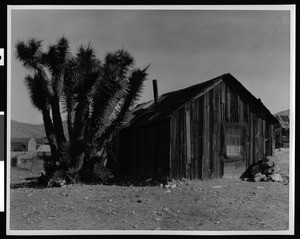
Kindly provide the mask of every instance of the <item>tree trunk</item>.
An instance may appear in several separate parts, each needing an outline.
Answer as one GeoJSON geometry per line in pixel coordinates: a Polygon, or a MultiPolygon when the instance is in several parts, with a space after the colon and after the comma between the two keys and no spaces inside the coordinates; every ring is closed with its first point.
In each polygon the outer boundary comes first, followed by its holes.
{"type": "Polygon", "coordinates": [[[82,166],[84,155],[84,153],[86,149],[84,141],[84,134],[86,130],[86,126],[88,121],[88,118],[89,114],[87,105],[88,103],[86,99],[84,99],[80,102],[79,102],[76,108],[75,118],[73,127],[72,140],[72,145],[71,152],[70,152],[72,156],[72,166],[76,168],[80,168],[82,166]]]}
{"type": "Polygon", "coordinates": [[[72,145],[74,137],[73,136],[73,132],[74,124],[73,126],[74,120],[73,122],[74,118],[74,111],[70,110],[69,110],[67,114],[67,123],[68,127],[69,139],[71,145],[72,145]]]}
{"type": "Polygon", "coordinates": [[[58,96],[54,96],[51,103],[52,111],[52,115],[54,127],[56,131],[56,133],[58,145],[60,145],[60,143],[66,142],[66,138],[65,137],[64,132],[61,115],[60,110],[59,100],[58,96]]]}
{"type": "Polygon", "coordinates": [[[52,111],[53,124],[55,129],[56,137],[58,148],[57,159],[61,164],[62,166],[66,168],[70,166],[70,158],[68,154],[68,145],[64,132],[61,115],[60,110],[59,98],[58,96],[54,96],[51,103],[52,111]]]}
{"type": "Polygon", "coordinates": [[[87,150],[85,154],[85,157],[82,166],[81,170],[79,172],[80,176],[82,180],[88,182],[94,179],[94,169],[95,165],[100,158],[102,154],[104,151],[104,147],[102,146],[103,147],[99,150],[96,149],[98,148],[94,145],[95,146],[90,146],[87,150]]]}
{"type": "Polygon", "coordinates": [[[58,147],[56,139],[53,125],[51,119],[50,115],[49,110],[46,109],[42,111],[43,118],[46,135],[48,139],[51,151],[51,154],[54,159],[57,157],[57,153],[58,147]]]}
{"type": "Polygon", "coordinates": [[[82,164],[81,170],[80,168],[79,174],[81,179],[81,181],[88,182],[92,181],[94,177],[94,169],[96,162],[96,160],[95,159],[91,159],[86,161],[82,164]]]}

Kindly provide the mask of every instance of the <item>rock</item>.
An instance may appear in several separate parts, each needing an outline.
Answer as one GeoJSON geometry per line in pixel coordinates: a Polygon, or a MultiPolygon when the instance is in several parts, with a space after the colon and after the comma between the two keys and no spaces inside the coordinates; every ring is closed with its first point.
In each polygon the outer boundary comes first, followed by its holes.
{"type": "Polygon", "coordinates": [[[257,189],[264,189],[264,187],[258,186],[257,189]]]}
{"type": "Polygon", "coordinates": [[[171,193],[171,190],[167,190],[166,193],[171,193]]]}
{"type": "Polygon", "coordinates": [[[276,182],[280,182],[284,180],[283,179],[279,173],[275,173],[275,174],[270,175],[271,180],[276,182]]]}
{"type": "Polygon", "coordinates": [[[61,188],[62,187],[65,187],[66,185],[66,181],[63,179],[60,183],[61,188]]]}
{"type": "Polygon", "coordinates": [[[177,186],[178,185],[175,184],[171,185],[171,188],[176,188],[177,186]]]}
{"type": "Polygon", "coordinates": [[[222,186],[212,186],[213,190],[214,189],[222,188],[222,186]]]}
{"type": "Polygon", "coordinates": [[[275,165],[274,168],[273,168],[275,173],[278,173],[280,170],[281,172],[281,170],[278,165],[275,165]]]}
{"type": "Polygon", "coordinates": [[[288,185],[289,183],[289,176],[283,176],[283,183],[284,185],[288,185]]]}
{"type": "Polygon", "coordinates": [[[260,178],[262,175],[260,171],[259,173],[255,174],[254,177],[255,178],[260,178]]]}
{"type": "Polygon", "coordinates": [[[265,169],[268,168],[274,167],[276,164],[273,160],[266,158],[263,159],[258,161],[258,163],[261,167],[265,169]]]}
{"type": "Polygon", "coordinates": [[[262,169],[260,165],[256,165],[252,167],[251,170],[251,175],[253,176],[257,175],[257,174],[262,172],[262,169]]]}
{"type": "Polygon", "coordinates": [[[274,172],[274,168],[268,168],[264,170],[263,173],[269,175],[267,174],[272,174],[274,172]]]}
{"type": "Polygon", "coordinates": [[[265,175],[265,177],[261,178],[261,182],[262,181],[266,182],[271,180],[270,177],[265,175]]]}
{"type": "Polygon", "coordinates": [[[255,182],[264,181],[264,178],[266,178],[266,175],[264,174],[259,173],[254,176],[254,180],[255,182]]]}
{"type": "Polygon", "coordinates": [[[138,203],[141,203],[143,201],[139,199],[140,200],[135,201],[138,203]]]}

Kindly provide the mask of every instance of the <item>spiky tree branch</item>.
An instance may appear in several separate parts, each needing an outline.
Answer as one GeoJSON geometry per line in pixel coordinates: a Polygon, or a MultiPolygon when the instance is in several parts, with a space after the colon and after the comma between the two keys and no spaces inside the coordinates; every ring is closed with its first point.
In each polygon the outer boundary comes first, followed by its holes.
{"type": "Polygon", "coordinates": [[[25,80],[33,105],[42,112],[47,136],[51,146],[51,150],[54,161],[59,163],[60,170],[68,175],[80,175],[87,180],[91,175],[94,164],[105,151],[105,146],[115,132],[126,125],[130,118],[129,108],[138,97],[147,74],[146,71],[148,67],[143,70],[133,70],[134,59],[128,52],[123,49],[106,54],[103,65],[96,55],[90,44],[86,47],[80,46],[74,58],[69,51],[69,42],[63,37],[54,45],[49,46],[46,52],[41,52],[41,42],[33,39],[26,43],[20,42],[16,43],[17,57],[23,64],[25,68],[34,72],[33,76],[27,76],[25,80]],[[67,115],[69,138],[69,143],[64,134],[61,112],[61,103],[67,115]]]}
{"type": "Polygon", "coordinates": [[[119,102],[118,108],[115,108],[113,113],[114,115],[109,124],[102,135],[96,138],[94,145],[94,148],[90,148],[92,157],[97,153],[97,151],[105,145],[107,140],[118,130],[123,127],[128,123],[125,119],[128,119],[129,109],[131,105],[135,102],[142,90],[143,83],[146,78],[147,74],[146,72],[149,66],[142,70],[138,69],[132,72],[131,76],[129,78],[128,89],[123,97],[119,102]]]}

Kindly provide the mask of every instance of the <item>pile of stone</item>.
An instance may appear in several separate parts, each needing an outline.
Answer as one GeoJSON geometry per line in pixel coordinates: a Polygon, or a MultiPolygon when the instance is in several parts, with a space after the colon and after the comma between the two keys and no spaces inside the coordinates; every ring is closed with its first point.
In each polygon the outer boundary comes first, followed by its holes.
{"type": "Polygon", "coordinates": [[[253,164],[242,174],[240,178],[244,180],[256,182],[265,181],[281,182],[283,179],[279,172],[280,172],[280,168],[279,167],[273,160],[267,158],[263,158],[265,159],[260,160],[256,163],[253,164]]]}

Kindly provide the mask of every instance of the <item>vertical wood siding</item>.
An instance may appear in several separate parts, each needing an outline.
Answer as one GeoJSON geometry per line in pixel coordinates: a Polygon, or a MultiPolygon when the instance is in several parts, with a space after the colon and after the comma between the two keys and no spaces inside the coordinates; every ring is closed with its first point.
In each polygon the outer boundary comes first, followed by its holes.
{"type": "Polygon", "coordinates": [[[186,178],[193,179],[200,179],[219,178],[223,177],[224,169],[224,155],[223,148],[226,146],[224,142],[224,124],[229,122],[235,124],[243,124],[245,129],[244,156],[244,163],[247,167],[251,164],[259,160],[268,155],[272,155],[273,126],[266,120],[266,116],[262,113],[257,113],[251,104],[246,104],[243,95],[240,95],[223,82],[217,85],[200,97],[190,102],[167,118],[154,124],[150,124],[128,129],[122,138],[120,157],[121,157],[121,166],[125,171],[137,174],[163,175],[176,179],[186,178]]]}
{"type": "Polygon", "coordinates": [[[223,175],[222,148],[224,143],[223,138],[222,122],[229,122],[243,124],[245,125],[245,138],[244,163],[247,167],[251,164],[263,158],[264,156],[272,154],[271,141],[265,140],[271,137],[271,131],[270,126],[266,121],[264,114],[256,115],[250,105],[243,102],[243,96],[238,95],[222,82],[201,97],[187,104],[183,108],[176,112],[171,116],[170,131],[170,163],[171,171],[170,178],[179,179],[183,177],[191,179],[198,179],[221,178],[223,175]]]}

